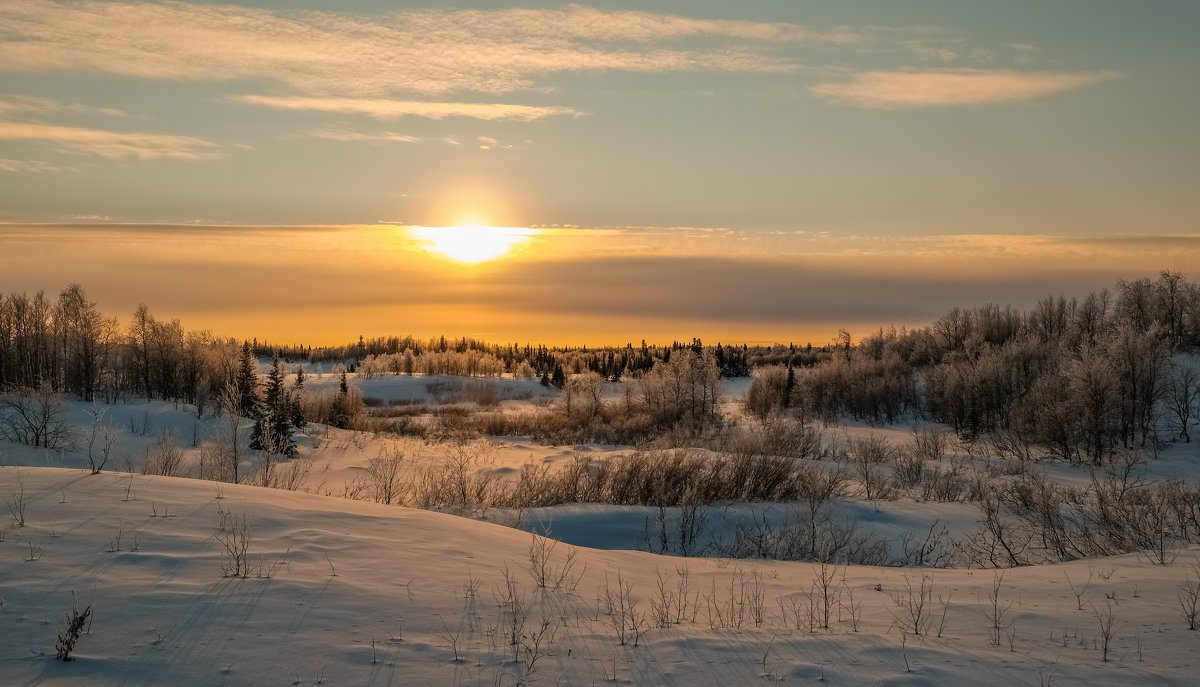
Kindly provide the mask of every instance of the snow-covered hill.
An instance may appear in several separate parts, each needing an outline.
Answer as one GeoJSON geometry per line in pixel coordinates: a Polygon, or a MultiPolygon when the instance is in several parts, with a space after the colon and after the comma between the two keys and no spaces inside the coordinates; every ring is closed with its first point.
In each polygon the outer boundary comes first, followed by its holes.
{"type": "Polygon", "coordinates": [[[454,516],[313,495],[196,480],[34,467],[0,467],[0,495],[23,514],[24,527],[6,526],[0,546],[0,682],[7,685],[258,685],[281,684],[380,685],[608,684],[728,685],[764,682],[846,684],[1194,685],[1200,635],[1187,629],[1177,597],[1196,557],[1187,551],[1169,566],[1155,566],[1135,555],[1005,571],[868,568],[823,568],[814,564],[667,558],[639,552],[578,549],[567,573],[570,549],[562,543],[545,553],[549,587],[539,587],[530,571],[531,534],[454,516]],[[68,664],[54,660],[55,639],[73,605],[94,612],[68,664]],[[231,557],[223,542],[241,526],[249,532],[249,577],[227,577],[231,557]],[[1108,661],[1103,656],[1104,619],[1112,620],[1108,661]],[[998,606],[989,598],[998,579],[998,606]],[[823,626],[828,591],[829,629],[823,626]]]}

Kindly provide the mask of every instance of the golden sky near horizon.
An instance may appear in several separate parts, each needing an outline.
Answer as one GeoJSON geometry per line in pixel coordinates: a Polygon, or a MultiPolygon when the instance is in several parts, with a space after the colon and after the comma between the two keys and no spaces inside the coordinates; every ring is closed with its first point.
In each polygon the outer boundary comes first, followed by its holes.
{"type": "Polygon", "coordinates": [[[179,317],[188,329],[209,329],[220,335],[314,345],[345,343],[362,335],[473,336],[489,340],[599,345],[691,339],[743,343],[799,342],[826,343],[843,327],[858,338],[888,324],[913,327],[927,324],[951,307],[993,302],[1025,308],[1049,293],[1079,297],[1125,278],[1154,277],[1165,268],[1196,278],[1200,259],[1200,237],[1176,236],[1125,238],[972,235],[916,236],[890,239],[701,229],[427,228],[404,226],[292,227],[205,227],[0,225],[0,243],[10,248],[0,255],[0,292],[44,290],[54,296],[69,280],[80,282],[105,313],[124,319],[143,301],[157,317],[179,317]],[[456,245],[473,261],[489,232],[499,235],[487,259],[465,263],[456,245]]]}

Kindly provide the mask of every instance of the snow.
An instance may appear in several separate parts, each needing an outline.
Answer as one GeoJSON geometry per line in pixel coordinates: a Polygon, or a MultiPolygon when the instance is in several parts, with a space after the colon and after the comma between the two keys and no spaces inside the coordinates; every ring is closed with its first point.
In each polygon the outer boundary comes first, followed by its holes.
{"type": "MultiPolygon", "coordinates": [[[[0,467],[3,491],[23,486],[27,524],[7,529],[0,550],[1,597],[0,670],[5,685],[294,684],[394,685],[603,684],[615,676],[618,684],[726,685],[770,681],[846,684],[1039,684],[1194,684],[1198,640],[1179,617],[1176,593],[1196,552],[1189,551],[1170,566],[1154,566],[1134,555],[1006,571],[1000,589],[1015,633],[990,646],[984,612],[995,572],[974,570],[916,570],[852,567],[835,571],[861,608],[857,632],[852,630],[848,610],[835,610],[831,630],[784,628],[778,599],[805,598],[819,569],[815,564],[666,558],[640,552],[579,549],[576,567],[583,575],[574,590],[537,588],[527,571],[530,534],[454,516],[306,494],[194,480],[50,468],[0,467]],[[615,586],[617,575],[632,585],[641,611],[648,613],[659,570],[671,584],[686,564],[700,607],[694,621],[646,632],[638,646],[621,646],[597,598],[599,588],[615,586]],[[548,618],[554,631],[531,675],[525,675],[526,658],[514,662],[497,601],[506,563],[531,607],[526,633],[548,618]],[[221,511],[247,515],[253,562],[269,567],[284,560],[269,578],[222,578],[221,511]],[[756,580],[763,586],[763,626],[710,627],[704,598],[725,604],[732,588],[756,580]],[[933,622],[927,636],[905,636],[893,626],[906,583],[919,585],[922,575],[932,575],[933,622]],[[54,661],[53,646],[73,598],[91,606],[96,615],[69,663],[54,661]],[[1094,607],[1114,610],[1118,623],[1107,663],[1093,645],[1099,633],[1094,607]],[[1080,611],[1066,578],[1079,585],[1092,576],[1080,611]],[[951,600],[940,638],[941,598],[951,600]],[[475,597],[465,594],[472,576],[479,581],[475,597]],[[42,554],[28,562],[30,541],[42,554]],[[456,661],[450,634],[456,634],[460,659],[456,661]]],[[[562,562],[567,546],[561,543],[551,559],[562,562]]]]}
{"type": "MultiPolygon", "coordinates": [[[[446,447],[410,438],[382,437],[309,425],[299,437],[300,457],[315,466],[305,493],[134,473],[161,431],[174,435],[192,468],[210,425],[190,407],[158,401],[132,401],[105,406],[71,402],[67,410],[79,436],[74,450],[50,451],[0,441],[0,501],[24,508],[24,525],[0,523],[0,685],[197,685],[323,684],[338,685],[728,685],[766,682],[871,685],[1051,684],[1056,685],[1191,685],[1200,666],[1200,633],[1188,631],[1178,603],[1181,584],[1200,578],[1200,548],[1186,549],[1169,565],[1159,566],[1136,554],[1004,571],[1000,587],[1001,627],[998,646],[989,639],[989,596],[998,573],[988,570],[839,566],[825,572],[836,597],[830,628],[810,627],[805,605],[819,601],[819,564],[653,555],[647,532],[657,508],[571,504],[516,512],[494,509],[470,518],[337,498],[368,461],[385,448],[399,449],[413,467],[445,459],[446,447]],[[120,432],[111,464],[98,476],[86,471],[86,433],[95,411],[120,432]],[[560,588],[538,588],[531,573],[531,530],[555,537],[549,567],[561,570],[574,550],[574,565],[560,588]],[[622,645],[603,598],[628,583],[646,634],[622,645]],[[692,590],[683,622],[658,628],[650,614],[662,579],[669,591],[680,585],[682,569],[692,590]],[[92,606],[94,614],[69,663],[55,661],[55,640],[73,603],[92,606]],[[225,577],[229,556],[222,542],[244,514],[250,536],[248,577],[225,577]],[[516,648],[505,635],[512,618],[503,608],[506,568],[529,609],[516,648]],[[900,630],[906,596],[926,583],[928,629],[919,636],[900,630]],[[1100,619],[1110,612],[1116,620],[1107,662],[1102,658],[1100,619]],[[544,619],[550,623],[536,650],[529,648],[544,619]],[[741,622],[722,621],[733,607],[747,613],[741,622]],[[761,624],[753,620],[754,598],[762,599],[761,624]]],[[[831,504],[834,519],[851,520],[895,545],[904,534],[923,537],[934,522],[958,534],[976,527],[974,505],[842,499],[831,504]]],[[[612,446],[548,446],[512,438],[491,440],[483,468],[511,476],[525,463],[563,463],[581,453],[596,458],[630,450],[612,446]]],[[[778,522],[790,514],[788,504],[727,504],[703,509],[717,539],[739,518],[778,522]]],[[[389,377],[351,382],[383,400],[431,402],[430,378],[389,377]]],[[[1147,479],[1196,474],[1194,446],[1174,446],[1144,468],[1147,479]]],[[[849,426],[830,430],[830,440],[871,433],[901,442],[908,430],[849,426]]],[[[1053,463],[1044,470],[1055,480],[1084,482],[1086,471],[1053,463]]],[[[306,383],[337,384],[329,375],[306,383]]],[[[488,380],[503,385],[525,384],[524,380],[488,380]]]]}

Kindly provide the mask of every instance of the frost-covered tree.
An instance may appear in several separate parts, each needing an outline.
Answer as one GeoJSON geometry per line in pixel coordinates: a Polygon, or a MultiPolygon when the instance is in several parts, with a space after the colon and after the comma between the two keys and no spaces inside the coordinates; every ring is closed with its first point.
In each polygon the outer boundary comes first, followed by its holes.
{"type": "Polygon", "coordinates": [[[244,341],[235,376],[239,402],[238,411],[240,415],[254,419],[258,418],[260,414],[258,391],[258,378],[256,370],[256,363],[249,343],[244,341]]]}
{"type": "Polygon", "coordinates": [[[340,374],[339,390],[332,404],[329,421],[332,426],[342,429],[347,429],[351,427],[354,415],[351,396],[344,368],[340,374]]]}
{"type": "Polygon", "coordinates": [[[268,374],[260,409],[251,437],[251,449],[262,451],[270,456],[295,456],[296,446],[292,436],[294,408],[290,393],[284,384],[284,372],[280,360],[276,357],[268,374]]]}

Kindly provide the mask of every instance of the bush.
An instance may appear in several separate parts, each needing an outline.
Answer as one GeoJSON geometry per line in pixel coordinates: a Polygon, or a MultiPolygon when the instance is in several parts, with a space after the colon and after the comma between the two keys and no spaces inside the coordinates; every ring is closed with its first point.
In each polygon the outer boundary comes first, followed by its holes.
{"type": "Polygon", "coordinates": [[[80,610],[74,602],[71,611],[66,614],[66,626],[58,635],[56,643],[56,658],[61,661],[69,661],[71,653],[74,649],[86,623],[91,615],[91,606],[89,605],[80,610]]]}
{"type": "Polygon", "coordinates": [[[157,436],[153,445],[147,449],[146,456],[142,466],[142,474],[168,476],[182,476],[183,451],[176,444],[174,436],[165,431],[157,436]]]}

